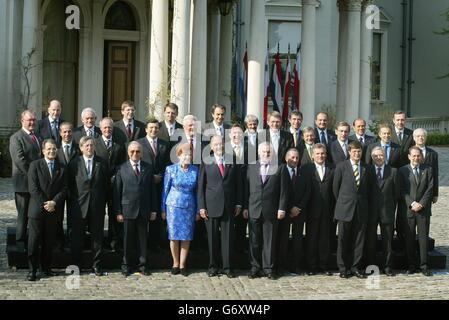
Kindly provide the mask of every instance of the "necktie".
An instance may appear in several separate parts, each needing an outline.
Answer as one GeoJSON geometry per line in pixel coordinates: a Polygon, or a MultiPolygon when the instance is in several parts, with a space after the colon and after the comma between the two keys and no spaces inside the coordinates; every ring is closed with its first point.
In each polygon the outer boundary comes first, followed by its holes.
{"type": "Polygon", "coordinates": [[[70,146],[69,145],[65,145],[64,148],[64,156],[67,164],[68,163],[69,163],[70,158],[69,154],[70,156],[70,149],[69,151],[70,146]]]}
{"type": "Polygon", "coordinates": [[[91,137],[92,135],[91,129],[88,129],[86,133],[87,133],[87,136],[91,137]]]}
{"type": "Polygon", "coordinates": [[[419,182],[419,177],[418,166],[417,166],[413,168],[413,172],[416,184],[420,183],[419,182]]]}
{"type": "Polygon", "coordinates": [[[135,173],[138,178],[140,176],[140,172],[139,167],[137,163],[134,164],[135,169],[135,173]]]}
{"type": "Polygon", "coordinates": [[[354,174],[356,186],[358,189],[360,185],[360,179],[359,166],[358,164],[354,164],[353,167],[354,167],[353,171],[354,169],[354,174]]]}
{"type": "Polygon", "coordinates": [[[108,139],[107,142],[107,148],[109,151],[112,147],[112,143],[111,139],[108,139]]]}
{"type": "Polygon", "coordinates": [[[320,178],[320,181],[323,181],[324,175],[323,170],[323,166],[319,165],[320,166],[317,166],[318,173],[320,178]]]}
{"type": "Polygon", "coordinates": [[[345,155],[346,158],[348,155],[346,143],[343,143],[342,146],[343,151],[345,155]]]}
{"type": "Polygon", "coordinates": [[[172,136],[174,132],[174,127],[172,126],[170,126],[169,131],[169,136],[172,136]]]}
{"type": "Polygon", "coordinates": [[[222,132],[222,128],[221,127],[217,127],[216,130],[217,135],[223,136],[222,132]]]}
{"type": "Polygon", "coordinates": [[[261,167],[261,176],[262,182],[264,185],[267,179],[267,166],[266,164],[262,164],[261,167]]]}
{"type": "Polygon", "coordinates": [[[402,143],[403,137],[403,133],[401,130],[398,135],[399,141],[401,145],[402,143]]]}
{"type": "Polygon", "coordinates": [[[359,140],[362,145],[364,145],[364,141],[363,137],[360,137],[359,140]]]}
{"type": "Polygon", "coordinates": [[[189,141],[191,154],[192,160],[193,158],[194,153],[193,138],[190,138],[189,141]]]}
{"type": "Polygon", "coordinates": [[[384,150],[386,159],[385,164],[388,164],[389,162],[389,155],[390,157],[389,150],[389,145],[385,145],[382,147],[384,150]]]}
{"type": "Polygon", "coordinates": [[[310,159],[312,159],[312,150],[311,146],[307,145],[307,149],[308,153],[310,159]]]}
{"type": "Polygon", "coordinates": [[[296,130],[293,136],[294,138],[294,146],[297,147],[298,145],[298,133],[296,130]]]}
{"type": "Polygon", "coordinates": [[[223,164],[222,161],[220,161],[219,166],[219,170],[222,177],[224,177],[224,173],[225,169],[223,164]]]}
{"type": "Polygon", "coordinates": [[[296,177],[296,168],[292,168],[292,174],[291,178],[293,182],[295,181],[296,177]]]}
{"type": "Polygon", "coordinates": [[[57,123],[54,119],[51,123],[51,126],[52,136],[55,141],[59,140],[58,139],[58,132],[57,123]]]}
{"type": "Polygon", "coordinates": [[[379,167],[377,169],[377,181],[379,185],[380,185],[380,184],[382,180],[382,169],[383,168],[379,167]]]}
{"type": "Polygon", "coordinates": [[[30,136],[33,142],[34,143],[38,145],[38,142],[36,136],[35,137],[34,132],[30,132],[30,136]]]}
{"type": "Polygon", "coordinates": [[[49,164],[48,165],[50,176],[52,179],[53,173],[53,162],[51,161],[47,163],[49,164]]]}
{"type": "Polygon", "coordinates": [[[129,138],[131,138],[132,134],[131,127],[131,123],[128,123],[127,128],[127,133],[129,138]]]}
{"type": "Polygon", "coordinates": [[[92,161],[93,160],[89,159],[87,161],[87,169],[86,167],[88,179],[91,179],[92,173],[92,161]]]}
{"type": "Polygon", "coordinates": [[[234,149],[235,154],[237,158],[240,158],[241,157],[240,148],[237,146],[235,146],[234,149]]]}
{"type": "Polygon", "coordinates": [[[321,143],[326,145],[326,139],[324,131],[321,131],[320,137],[320,141],[321,143]]]}
{"type": "Polygon", "coordinates": [[[151,144],[150,142],[155,158],[157,155],[157,147],[156,142],[155,140],[151,140],[151,144]]]}

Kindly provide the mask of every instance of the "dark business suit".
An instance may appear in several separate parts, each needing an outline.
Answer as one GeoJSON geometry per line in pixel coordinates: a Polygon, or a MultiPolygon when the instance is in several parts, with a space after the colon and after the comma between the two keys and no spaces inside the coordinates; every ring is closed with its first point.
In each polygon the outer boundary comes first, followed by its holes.
{"type": "Polygon", "coordinates": [[[375,182],[372,176],[372,168],[361,161],[359,162],[361,169],[359,169],[360,181],[359,187],[357,187],[353,168],[350,160],[338,163],[334,173],[333,192],[336,199],[335,213],[334,217],[338,222],[338,236],[337,263],[340,273],[344,273],[350,270],[354,272],[358,272],[363,254],[366,228],[369,216],[369,211],[371,202],[372,184],[375,182]]]}
{"type": "MultiPolygon", "coordinates": [[[[28,180],[28,172],[31,162],[40,158],[41,156],[40,141],[34,142],[29,134],[27,134],[22,128],[10,137],[9,149],[12,161],[12,179],[15,196],[15,202],[18,214],[16,232],[16,241],[25,242],[26,240],[28,214],[28,210],[30,198],[28,180]]],[[[36,139],[40,139],[36,135],[36,139]]]]}
{"type": "Polygon", "coordinates": [[[377,166],[373,166],[373,174],[376,178],[377,183],[374,183],[372,188],[373,196],[373,201],[368,221],[366,235],[365,258],[367,265],[377,265],[376,256],[377,228],[380,223],[381,228],[382,246],[384,257],[383,263],[385,269],[391,269],[393,255],[392,246],[394,227],[396,209],[400,194],[399,182],[396,168],[385,165],[382,177],[379,179],[377,176],[377,166]]]}
{"type": "Polygon", "coordinates": [[[313,163],[313,159],[310,156],[308,152],[306,143],[305,143],[303,139],[297,148],[299,153],[300,159],[300,166],[303,166],[307,164],[313,163]]]}
{"type": "Polygon", "coordinates": [[[252,140],[247,132],[245,132],[244,135],[244,140],[246,159],[246,164],[255,164],[258,159],[258,149],[259,143],[263,142],[259,140],[257,133],[256,135],[253,144],[252,140]]]}
{"type": "Polygon", "coordinates": [[[119,144],[112,136],[112,145],[108,148],[103,136],[101,136],[95,140],[95,154],[104,160],[108,163],[109,175],[110,184],[106,194],[108,219],[108,237],[110,241],[112,249],[116,249],[122,245],[120,245],[123,239],[123,230],[122,225],[119,224],[115,218],[115,215],[113,211],[113,186],[116,173],[121,165],[127,160],[127,155],[126,150],[123,144],[119,144]]]}
{"type": "Polygon", "coordinates": [[[156,191],[154,181],[154,174],[152,165],[142,161],[140,163],[140,175],[137,175],[129,160],[127,161],[117,171],[114,188],[114,211],[116,216],[120,214],[124,215],[124,256],[122,270],[129,273],[136,265],[140,271],[144,271],[148,267],[147,260],[148,224],[151,212],[156,212],[157,208],[156,191]],[[139,250],[137,260],[135,253],[139,250]]]}
{"type": "MultiPolygon", "coordinates": [[[[322,181],[317,170],[315,163],[311,163],[302,167],[303,171],[310,176],[310,198],[306,209],[307,215],[307,232],[306,236],[307,252],[307,263],[310,271],[314,271],[318,270],[323,271],[328,270],[328,261],[330,253],[330,226],[333,221],[335,203],[335,199],[333,192],[334,166],[330,164],[325,164],[325,171],[322,181]]],[[[335,236],[335,231],[334,231],[332,240],[335,236]]]]}
{"type": "Polygon", "coordinates": [[[241,174],[239,166],[231,163],[224,165],[224,176],[221,175],[220,170],[214,156],[213,163],[200,165],[200,173],[198,183],[198,190],[197,195],[198,209],[203,209],[207,210],[208,218],[205,223],[208,236],[209,254],[209,269],[217,270],[221,267],[226,272],[232,270],[232,263],[231,256],[233,251],[234,231],[234,223],[235,209],[237,205],[243,206],[242,199],[242,184],[243,180],[241,174]]]}
{"type": "Polygon", "coordinates": [[[402,140],[400,141],[398,136],[396,132],[396,128],[394,126],[392,129],[391,135],[391,139],[392,141],[400,146],[401,153],[401,157],[400,161],[399,166],[398,168],[408,164],[409,162],[408,156],[409,150],[410,147],[415,145],[415,143],[413,137],[413,130],[404,127],[402,140]]]}
{"type": "MultiPolygon", "coordinates": [[[[334,130],[326,129],[325,131],[325,135],[326,143],[323,143],[326,147],[328,152],[326,153],[328,154],[327,161],[331,163],[332,161],[329,150],[330,146],[330,145],[333,141],[337,140],[337,137],[334,130]]],[[[322,143],[321,141],[321,129],[319,129],[315,127],[315,143],[322,143]]]]}
{"type": "Polygon", "coordinates": [[[61,143],[61,137],[59,131],[60,125],[65,121],[60,118],[55,120],[56,122],[56,132],[52,132],[51,124],[48,116],[38,121],[36,128],[36,132],[37,134],[42,140],[51,139],[55,140],[56,143],[58,148],[60,147],[61,143]]]}
{"type": "Polygon", "coordinates": [[[416,227],[418,232],[418,238],[420,258],[420,265],[421,269],[427,269],[427,264],[428,244],[427,240],[428,236],[426,232],[427,226],[427,221],[431,215],[431,204],[433,196],[433,191],[434,179],[431,167],[424,165],[419,165],[419,174],[416,181],[411,165],[407,165],[399,168],[399,176],[401,200],[399,204],[401,212],[406,212],[406,221],[404,226],[405,234],[407,257],[409,269],[414,269],[416,265],[416,227]],[[422,205],[423,209],[417,213],[412,212],[411,204],[416,201],[422,205]]]}
{"type": "Polygon", "coordinates": [[[290,127],[289,126],[288,132],[290,132],[292,134],[293,138],[293,147],[297,149],[298,149],[300,145],[303,141],[303,134],[301,129],[298,130],[298,136],[295,145],[294,133],[291,132],[296,130],[294,129],[293,129],[290,127]]]}
{"type": "MultiPolygon", "coordinates": [[[[178,139],[177,139],[174,131],[173,135],[174,133],[173,139],[175,140],[171,140],[171,137],[170,137],[168,128],[166,126],[165,121],[160,121],[159,124],[160,129],[158,134],[158,138],[164,140],[169,143],[170,147],[170,148],[177,144],[178,143],[178,139]]],[[[175,123],[175,131],[178,130],[183,130],[183,126],[180,123],[176,122],[175,123]]]]}
{"type": "MultiPolygon", "coordinates": [[[[348,149],[345,154],[339,140],[337,139],[332,142],[329,147],[329,152],[333,162],[336,166],[339,162],[345,161],[349,159],[349,153],[348,149]]],[[[348,148],[348,144],[352,141],[348,140],[346,143],[346,148],[348,148]]]]}
{"type": "Polygon", "coordinates": [[[65,168],[60,165],[58,161],[54,161],[52,173],[50,176],[50,170],[45,159],[40,159],[31,163],[28,174],[28,178],[30,197],[30,202],[28,214],[29,218],[28,258],[30,271],[35,273],[41,263],[41,271],[45,272],[51,270],[52,251],[57,229],[58,216],[64,211],[64,202],[66,195],[66,183],[65,168]],[[52,200],[56,202],[56,211],[51,213],[46,211],[43,207],[45,202],[52,200]],[[41,245],[41,250],[38,249],[41,245]]]}
{"type": "MultiPolygon", "coordinates": [[[[72,160],[82,154],[77,143],[72,139],[72,144],[69,150],[68,155],[68,159],[66,159],[63,148],[62,143],[57,152],[57,160],[62,167],[67,167],[72,160]]],[[[64,245],[64,231],[63,226],[64,214],[64,210],[60,211],[62,212],[58,212],[59,218],[57,223],[57,227],[56,242],[58,248],[62,248],[64,245]]],[[[71,229],[72,225],[71,218],[71,209],[68,198],[69,194],[67,192],[67,196],[64,202],[64,207],[67,202],[67,237],[70,242],[71,234],[71,229]]]]}
{"type": "Polygon", "coordinates": [[[310,196],[310,177],[307,171],[304,171],[298,167],[294,168],[296,172],[296,175],[291,174],[291,168],[286,164],[282,165],[283,174],[288,176],[290,179],[288,194],[289,195],[288,208],[285,218],[279,222],[277,257],[277,267],[280,272],[287,269],[296,270],[300,268],[304,261],[303,240],[304,227],[307,219],[307,212],[306,208],[308,204],[310,196]],[[290,234],[290,225],[292,225],[292,238],[293,248],[292,252],[293,256],[293,264],[289,269],[288,262],[288,246],[290,234]],[[300,215],[293,218],[290,217],[290,210],[294,207],[298,207],[301,211],[300,215]]]}
{"type": "Polygon", "coordinates": [[[85,162],[83,156],[79,156],[68,165],[68,179],[69,195],[72,218],[72,256],[75,265],[81,266],[81,257],[85,228],[87,225],[92,236],[93,258],[93,268],[99,268],[101,263],[105,211],[105,207],[107,199],[107,190],[110,190],[110,180],[107,162],[98,156],[93,156],[92,175],[90,180],[88,177],[85,162]]]}
{"type": "MultiPolygon", "coordinates": [[[[142,146],[142,160],[152,165],[154,174],[163,177],[167,166],[171,164],[170,157],[170,143],[160,138],[157,139],[157,151],[155,155],[153,150],[147,137],[137,140],[142,146]]],[[[165,222],[161,221],[160,213],[163,184],[163,180],[157,184],[155,183],[156,194],[157,210],[158,215],[155,220],[149,222],[149,248],[157,250],[157,247],[165,243],[166,243],[167,236],[161,234],[161,226],[165,226],[165,222]]]]}
{"type": "Polygon", "coordinates": [[[258,164],[248,165],[244,184],[245,188],[244,199],[245,203],[244,208],[249,210],[249,242],[250,260],[252,272],[259,272],[263,269],[267,275],[272,273],[275,261],[276,253],[276,244],[278,227],[279,221],[277,217],[278,210],[284,210],[287,215],[288,205],[288,194],[290,179],[284,170],[280,166],[270,165],[268,175],[264,184],[260,173],[261,165],[258,161],[258,164]]]}
{"type": "Polygon", "coordinates": [[[125,145],[132,141],[135,141],[142,138],[146,136],[146,127],[144,123],[135,119],[134,120],[134,126],[131,133],[131,136],[128,135],[127,127],[125,125],[122,118],[118,121],[114,122],[113,126],[114,126],[116,137],[117,143],[124,145],[125,145]]]}
{"type": "MultiPolygon", "coordinates": [[[[202,129],[204,137],[204,140],[205,142],[209,142],[211,137],[218,134],[217,133],[217,132],[214,125],[214,122],[208,122],[210,123],[206,123],[202,129]]],[[[224,122],[222,125],[222,131],[223,129],[222,136],[224,138],[228,136],[226,132],[227,129],[230,129],[230,125],[229,124],[224,122]]]]}
{"type": "MultiPolygon", "coordinates": [[[[273,145],[273,148],[274,156],[277,157],[278,165],[281,165],[282,163],[286,163],[285,158],[286,153],[289,149],[294,147],[294,143],[293,136],[291,133],[284,130],[279,130],[279,136],[280,134],[278,151],[277,154],[273,145]]],[[[270,130],[268,128],[267,133],[267,141],[272,143],[272,139],[270,130]]]]}
{"type": "MultiPolygon", "coordinates": [[[[80,141],[80,140],[83,136],[87,136],[84,126],[80,126],[73,131],[73,139],[78,145],[80,141]]],[[[95,139],[101,136],[102,134],[101,129],[96,126],[94,126],[94,135],[91,137],[95,139]]]]}
{"type": "MultiPolygon", "coordinates": [[[[432,169],[433,176],[434,180],[433,195],[434,198],[439,196],[439,173],[438,154],[437,152],[430,148],[426,147],[426,153],[423,162],[423,164],[430,166],[432,169]]],[[[430,225],[430,219],[431,221],[430,215],[427,221],[427,234],[429,237],[430,225]]]]}
{"type": "Polygon", "coordinates": [[[352,134],[354,135],[351,135],[347,138],[351,141],[358,141],[361,143],[362,147],[362,160],[364,160],[366,159],[367,149],[369,145],[375,142],[376,142],[376,138],[373,136],[372,136],[365,134],[362,139],[363,140],[358,139],[356,134],[352,134]]]}
{"type": "MultiPolygon", "coordinates": [[[[386,164],[397,169],[401,167],[401,147],[395,143],[391,141],[390,143],[389,154],[385,156],[385,160],[386,164]]],[[[373,161],[371,155],[372,150],[376,147],[382,147],[381,143],[380,141],[370,144],[367,148],[365,159],[365,163],[368,164],[373,164],[373,161]]]]}

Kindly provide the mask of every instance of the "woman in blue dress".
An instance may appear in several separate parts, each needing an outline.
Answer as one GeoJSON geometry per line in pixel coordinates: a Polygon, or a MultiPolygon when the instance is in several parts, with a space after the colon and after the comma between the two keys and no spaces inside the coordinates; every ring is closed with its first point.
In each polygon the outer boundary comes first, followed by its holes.
{"type": "Polygon", "coordinates": [[[190,246],[190,242],[193,238],[193,234],[195,225],[195,221],[200,219],[197,209],[197,198],[196,194],[198,175],[198,167],[191,165],[191,153],[189,144],[182,144],[177,147],[176,153],[179,159],[179,163],[167,167],[165,172],[162,199],[161,213],[162,219],[167,220],[168,235],[170,242],[170,248],[173,260],[172,274],[180,274],[187,276],[186,262],[190,246]]]}

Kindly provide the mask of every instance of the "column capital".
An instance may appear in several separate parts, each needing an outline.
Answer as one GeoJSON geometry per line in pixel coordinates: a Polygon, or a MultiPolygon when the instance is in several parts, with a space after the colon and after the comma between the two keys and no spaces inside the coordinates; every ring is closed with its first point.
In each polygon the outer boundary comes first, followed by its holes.
{"type": "Polygon", "coordinates": [[[338,0],[337,2],[339,9],[339,11],[358,11],[360,12],[362,8],[362,0],[338,0]]]}
{"type": "Polygon", "coordinates": [[[318,7],[320,5],[319,1],[315,0],[302,0],[302,6],[307,6],[305,5],[312,6],[318,7]]]}
{"type": "Polygon", "coordinates": [[[363,12],[370,4],[371,6],[374,2],[374,0],[362,0],[361,9],[363,12]]]}

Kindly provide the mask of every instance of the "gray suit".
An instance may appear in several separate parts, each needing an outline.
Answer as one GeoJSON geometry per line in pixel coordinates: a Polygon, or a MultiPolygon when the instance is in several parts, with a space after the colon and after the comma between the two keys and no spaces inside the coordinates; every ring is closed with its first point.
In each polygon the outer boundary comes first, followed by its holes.
{"type": "Polygon", "coordinates": [[[28,209],[30,198],[28,187],[28,179],[27,175],[31,162],[40,158],[41,156],[41,150],[37,143],[34,143],[30,135],[26,133],[22,128],[10,137],[10,141],[9,148],[12,161],[12,179],[15,196],[15,201],[18,214],[16,233],[16,240],[24,242],[26,239],[26,235],[28,215],[28,209]]]}

